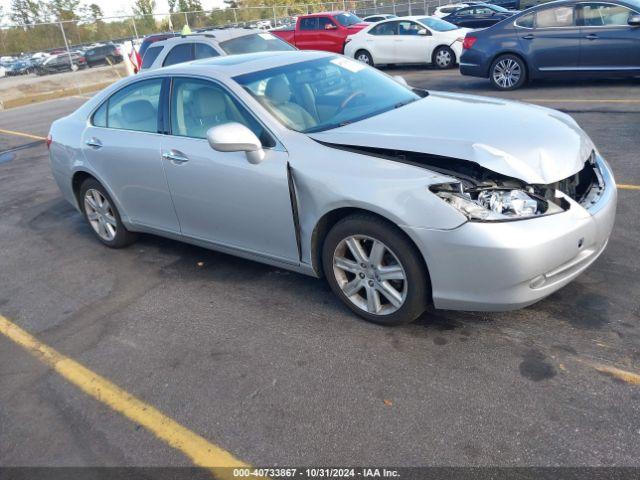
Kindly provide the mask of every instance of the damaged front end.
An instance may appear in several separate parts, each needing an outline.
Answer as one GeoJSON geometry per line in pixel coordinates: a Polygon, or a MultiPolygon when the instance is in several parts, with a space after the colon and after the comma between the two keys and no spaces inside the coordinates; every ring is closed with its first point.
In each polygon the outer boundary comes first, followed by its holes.
{"type": "MultiPolygon", "coordinates": [[[[572,207],[569,198],[586,209],[596,204],[605,189],[604,181],[596,160],[595,152],[592,153],[582,169],[570,177],[548,185],[527,184],[517,179],[505,177],[486,170],[481,177],[472,178],[467,175],[461,181],[429,186],[431,191],[462,213],[470,220],[479,221],[508,221],[550,215],[563,212],[572,207]]],[[[456,176],[454,171],[451,176],[456,176]]]]}
{"type": "Polygon", "coordinates": [[[509,221],[556,214],[570,210],[572,201],[587,209],[596,204],[603,192],[605,186],[595,151],[592,151],[581,170],[569,177],[550,184],[531,184],[518,179],[495,172],[471,161],[422,153],[366,147],[344,146],[331,145],[338,148],[422,167],[455,178],[456,181],[428,186],[429,190],[463,214],[471,221],[509,221]]]}

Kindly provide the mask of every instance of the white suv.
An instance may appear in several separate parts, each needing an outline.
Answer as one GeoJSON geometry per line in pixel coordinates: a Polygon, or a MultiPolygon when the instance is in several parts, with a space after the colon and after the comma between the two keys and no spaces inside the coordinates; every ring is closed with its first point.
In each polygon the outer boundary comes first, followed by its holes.
{"type": "Polygon", "coordinates": [[[153,43],[145,52],[142,63],[142,70],[150,70],[194,60],[219,56],[268,51],[275,51],[296,50],[293,46],[268,32],[253,29],[235,28],[233,29],[214,29],[188,35],[184,35],[153,43]]]}

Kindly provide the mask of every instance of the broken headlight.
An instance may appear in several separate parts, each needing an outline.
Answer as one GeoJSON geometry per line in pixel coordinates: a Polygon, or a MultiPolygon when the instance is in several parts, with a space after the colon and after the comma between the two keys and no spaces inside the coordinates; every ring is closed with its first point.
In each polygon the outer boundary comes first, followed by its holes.
{"type": "Polygon", "coordinates": [[[555,203],[535,193],[533,188],[526,189],[513,189],[497,187],[487,188],[477,188],[465,189],[461,183],[449,183],[447,184],[434,185],[430,187],[431,191],[462,213],[470,220],[481,221],[501,221],[522,219],[562,212],[564,209],[555,203]]]}

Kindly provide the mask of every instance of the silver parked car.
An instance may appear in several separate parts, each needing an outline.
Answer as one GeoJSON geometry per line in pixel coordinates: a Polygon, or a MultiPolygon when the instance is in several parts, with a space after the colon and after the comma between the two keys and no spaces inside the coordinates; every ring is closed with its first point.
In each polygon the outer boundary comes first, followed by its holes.
{"type": "Polygon", "coordinates": [[[65,198],[82,212],[99,240],[109,247],[122,247],[135,240],[135,232],[153,233],[319,277],[324,275],[337,296],[353,311],[370,321],[391,325],[415,320],[432,303],[436,308],[474,310],[508,310],[532,304],[570,282],[602,254],[614,223],[617,193],[610,168],[587,136],[568,115],[548,109],[505,100],[413,90],[365,64],[326,52],[293,51],[230,56],[177,65],[121,80],[97,95],[69,116],[58,120],[51,126],[50,153],[53,174],[65,198]]]}
{"type": "Polygon", "coordinates": [[[258,31],[254,29],[240,28],[230,28],[228,29],[213,29],[192,34],[175,37],[154,43],[145,51],[142,63],[142,70],[151,70],[189,61],[227,55],[251,53],[270,51],[285,51],[296,50],[296,48],[278,37],[268,32],[258,31]]]}

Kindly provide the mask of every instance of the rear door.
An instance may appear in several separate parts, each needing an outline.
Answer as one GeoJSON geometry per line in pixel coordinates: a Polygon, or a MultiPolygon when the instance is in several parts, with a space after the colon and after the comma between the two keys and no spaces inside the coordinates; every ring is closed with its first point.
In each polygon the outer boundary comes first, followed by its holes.
{"type": "Polygon", "coordinates": [[[172,47],[165,57],[162,63],[162,66],[168,66],[185,62],[190,61],[194,59],[194,42],[184,42],[186,43],[181,43],[172,47]]]}
{"type": "Polygon", "coordinates": [[[295,32],[295,44],[298,49],[317,49],[317,44],[319,25],[318,17],[308,17],[299,19],[299,28],[295,32]]]}
{"type": "Polygon", "coordinates": [[[83,152],[87,161],[116,198],[122,208],[122,212],[133,222],[160,230],[178,233],[179,227],[164,173],[160,150],[162,137],[159,133],[158,115],[163,79],[155,78],[133,83],[115,93],[96,110],[83,134],[83,152]]]}
{"type": "Polygon", "coordinates": [[[534,21],[534,28],[519,28],[518,32],[520,44],[533,69],[546,73],[575,70],[579,68],[581,37],[581,30],[576,21],[576,13],[573,5],[546,8],[536,11],[534,21]]]}
{"type": "Polygon", "coordinates": [[[601,2],[590,2],[578,4],[578,20],[582,37],[580,64],[581,70],[599,70],[620,71],[640,69],[640,28],[631,26],[627,23],[630,16],[637,13],[624,6],[601,2]]]}

